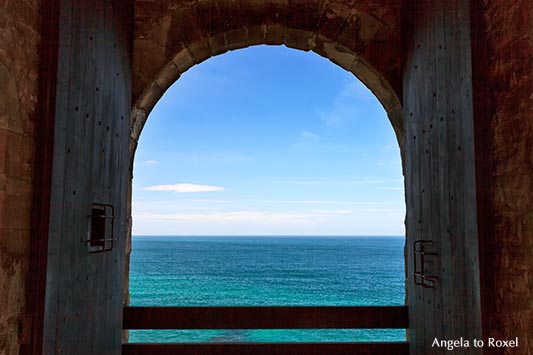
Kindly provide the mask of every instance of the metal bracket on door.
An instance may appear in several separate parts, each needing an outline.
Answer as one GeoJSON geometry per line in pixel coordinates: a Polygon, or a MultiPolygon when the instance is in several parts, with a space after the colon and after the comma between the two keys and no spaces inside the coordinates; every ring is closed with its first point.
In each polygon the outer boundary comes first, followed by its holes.
{"type": "Polygon", "coordinates": [[[107,204],[94,203],[92,207],[92,213],[88,216],[89,220],[89,227],[87,240],[88,248],[90,253],[97,253],[109,251],[113,249],[114,239],[114,206],[107,204]]]}
{"type": "Polygon", "coordinates": [[[419,285],[425,288],[433,288],[435,283],[438,278],[437,276],[428,275],[425,273],[424,262],[426,256],[438,256],[438,253],[425,251],[425,246],[429,246],[433,245],[433,241],[429,240],[418,240],[413,242],[413,251],[414,273],[413,271],[415,285],[419,285]],[[418,270],[418,265],[417,261],[418,257],[420,260],[420,270],[418,270]]]}

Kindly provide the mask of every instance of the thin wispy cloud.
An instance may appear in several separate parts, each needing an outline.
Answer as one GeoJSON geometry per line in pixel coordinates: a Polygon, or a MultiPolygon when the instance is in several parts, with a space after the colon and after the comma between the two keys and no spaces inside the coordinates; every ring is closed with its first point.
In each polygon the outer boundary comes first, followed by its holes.
{"type": "Polygon", "coordinates": [[[135,161],[134,164],[135,167],[139,166],[146,167],[151,166],[155,166],[160,164],[160,161],[152,159],[148,160],[146,160],[141,162],[135,161]]]}
{"type": "Polygon", "coordinates": [[[306,130],[301,130],[295,139],[292,144],[292,148],[299,150],[317,149],[319,147],[324,145],[324,143],[321,136],[313,132],[306,130]]]}
{"type": "Polygon", "coordinates": [[[360,111],[359,104],[360,106],[362,97],[364,99],[372,94],[362,92],[361,88],[356,83],[352,82],[347,84],[342,88],[334,99],[330,109],[327,111],[318,113],[319,118],[321,119],[323,123],[329,126],[338,128],[343,126],[346,123],[352,121],[357,118],[358,114],[360,111]]]}
{"type": "Polygon", "coordinates": [[[258,222],[283,223],[297,221],[306,221],[311,222],[331,216],[351,214],[351,210],[342,210],[337,209],[333,210],[318,210],[302,212],[293,211],[279,212],[242,210],[238,211],[211,212],[203,213],[140,213],[135,216],[137,219],[160,220],[171,220],[177,222],[258,222]]]}
{"type": "Polygon", "coordinates": [[[380,214],[385,213],[400,213],[404,211],[397,209],[376,209],[364,208],[366,209],[361,209],[356,212],[367,213],[376,213],[380,214]]]}
{"type": "Polygon", "coordinates": [[[342,209],[327,210],[325,209],[316,209],[311,211],[312,212],[319,215],[332,215],[330,214],[339,215],[348,215],[353,213],[353,211],[352,210],[342,209]]]}
{"type": "Polygon", "coordinates": [[[385,187],[380,187],[380,189],[385,190],[401,190],[405,189],[403,187],[393,186],[383,186],[385,187]]]}
{"type": "Polygon", "coordinates": [[[290,204],[313,205],[366,205],[364,206],[371,205],[386,205],[391,203],[385,202],[351,201],[327,200],[280,200],[258,199],[251,199],[245,201],[254,203],[275,204],[290,204]]]}
{"type": "Polygon", "coordinates": [[[177,184],[171,184],[159,185],[151,186],[143,188],[143,190],[148,191],[157,191],[172,192],[183,193],[204,192],[221,191],[225,189],[219,186],[209,185],[194,184],[184,183],[179,183],[177,184]]]}
{"type": "Polygon", "coordinates": [[[182,203],[188,203],[207,204],[226,204],[232,202],[228,200],[212,199],[184,199],[179,201],[182,203]]]}
{"type": "Polygon", "coordinates": [[[300,133],[301,137],[308,140],[315,141],[320,140],[321,138],[319,135],[309,131],[305,130],[300,133]]]}
{"type": "Polygon", "coordinates": [[[331,185],[340,186],[347,185],[345,186],[354,185],[371,185],[380,184],[384,182],[383,180],[379,179],[355,179],[351,180],[321,179],[311,179],[309,180],[304,179],[300,180],[275,180],[271,182],[276,184],[299,185],[331,185]]]}
{"type": "Polygon", "coordinates": [[[206,235],[339,235],[397,235],[402,232],[405,212],[402,208],[362,208],[358,209],[320,209],[308,211],[272,211],[250,210],[220,211],[194,211],[167,213],[163,212],[137,213],[133,215],[138,234],[154,234],[152,226],[157,224],[159,233],[173,235],[190,235],[191,232],[206,235]]]}
{"type": "Polygon", "coordinates": [[[234,206],[233,202],[228,200],[208,199],[195,199],[181,198],[181,197],[202,195],[202,193],[163,193],[158,192],[148,194],[142,199],[133,199],[132,204],[133,215],[145,213],[206,213],[220,211],[234,206]]]}

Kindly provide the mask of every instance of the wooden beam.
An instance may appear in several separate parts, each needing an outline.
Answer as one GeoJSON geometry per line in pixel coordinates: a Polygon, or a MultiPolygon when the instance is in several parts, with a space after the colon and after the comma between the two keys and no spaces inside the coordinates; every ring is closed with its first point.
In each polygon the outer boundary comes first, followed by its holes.
{"type": "Polygon", "coordinates": [[[406,306],[333,306],[323,307],[303,306],[291,307],[287,306],[261,307],[124,307],[123,329],[341,329],[370,328],[397,328],[404,329],[408,328],[408,310],[406,306]]]}
{"type": "Polygon", "coordinates": [[[184,355],[225,355],[229,354],[236,355],[244,354],[265,355],[292,355],[296,354],[309,355],[381,355],[385,354],[390,355],[409,355],[409,347],[407,342],[387,342],[381,343],[377,342],[333,343],[328,343],[324,342],[322,343],[168,343],[164,344],[132,343],[123,344],[122,355],[173,355],[177,354],[184,355]]]}

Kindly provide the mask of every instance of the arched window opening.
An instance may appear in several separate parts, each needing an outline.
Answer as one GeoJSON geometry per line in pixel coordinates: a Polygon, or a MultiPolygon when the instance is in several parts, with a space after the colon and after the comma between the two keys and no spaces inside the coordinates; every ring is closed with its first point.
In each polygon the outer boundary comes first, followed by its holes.
{"type": "MultiPolygon", "coordinates": [[[[394,132],[382,106],[372,93],[350,73],[316,55],[279,47],[258,46],[216,57],[187,71],[167,92],[151,113],[136,151],[133,187],[133,234],[130,273],[130,305],[228,306],[299,305],[403,305],[405,301],[404,219],[405,211],[401,157],[394,132]]],[[[130,331],[131,342],[155,341],[161,342],[222,341],[400,341],[405,340],[405,330],[276,330],[130,331]]]]}

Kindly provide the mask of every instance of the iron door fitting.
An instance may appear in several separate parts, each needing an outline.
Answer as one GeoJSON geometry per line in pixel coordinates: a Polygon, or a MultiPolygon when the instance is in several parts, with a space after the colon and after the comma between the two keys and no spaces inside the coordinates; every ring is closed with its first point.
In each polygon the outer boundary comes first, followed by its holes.
{"type": "Polygon", "coordinates": [[[438,277],[433,275],[426,274],[425,267],[425,258],[429,256],[430,257],[438,257],[438,253],[434,252],[430,252],[426,251],[425,246],[433,246],[433,241],[429,240],[418,240],[413,242],[413,255],[414,273],[413,271],[414,279],[414,283],[425,288],[434,288],[435,283],[438,279],[438,277]]]}

